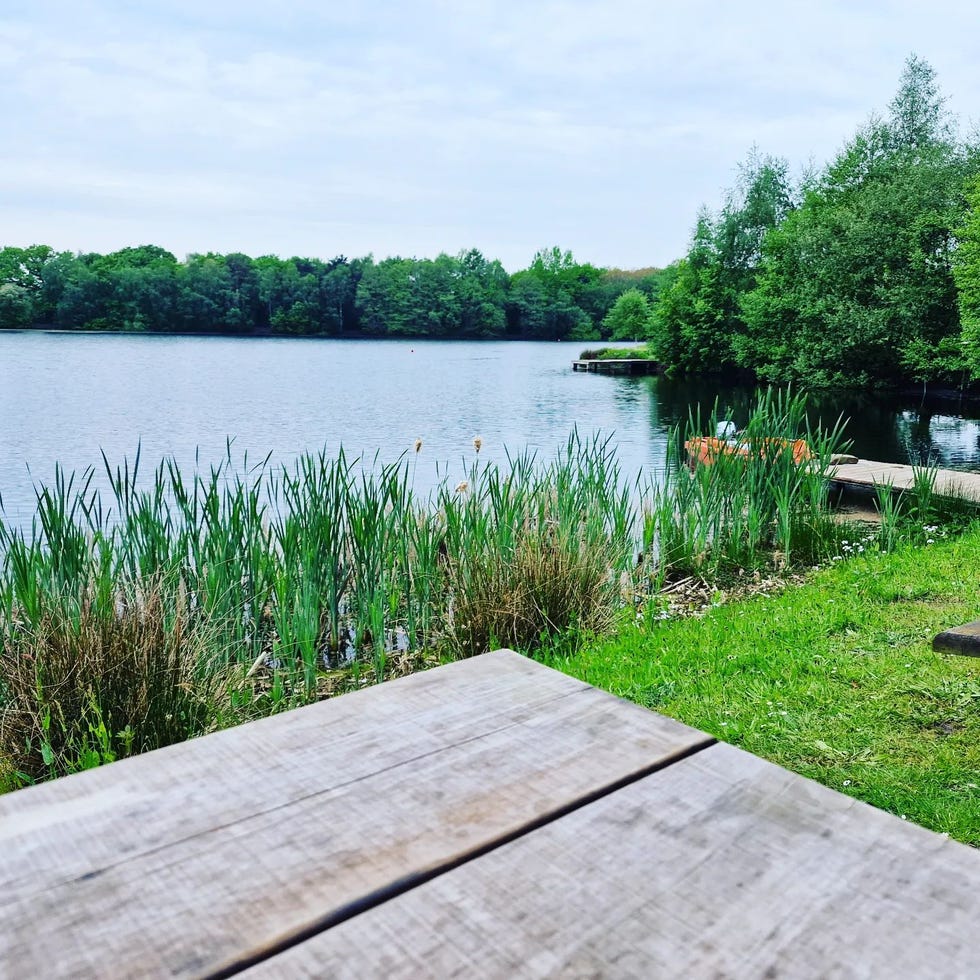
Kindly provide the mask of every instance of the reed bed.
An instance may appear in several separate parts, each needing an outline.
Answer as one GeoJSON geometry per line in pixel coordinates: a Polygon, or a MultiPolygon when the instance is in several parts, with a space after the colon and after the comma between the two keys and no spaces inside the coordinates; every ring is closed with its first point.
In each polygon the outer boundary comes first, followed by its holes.
{"type": "Polygon", "coordinates": [[[418,500],[412,486],[413,461],[408,453],[393,464],[364,466],[346,456],[305,455],[288,467],[230,459],[188,478],[168,459],[143,480],[139,460],[113,468],[104,460],[110,492],[94,490],[93,470],[76,477],[58,470],[52,485],[38,487],[36,516],[29,530],[0,524],[0,751],[23,781],[65,772],[206,731],[243,704],[240,680],[272,677],[268,703],[279,707],[316,699],[325,670],[345,666],[384,678],[390,657],[471,655],[505,643],[526,647],[556,634],[601,629],[622,602],[622,576],[632,562],[632,492],[620,477],[608,439],[585,440],[574,432],[556,458],[545,463],[526,453],[509,459],[505,468],[480,461],[478,440],[466,481],[418,500]]]}
{"type": "MultiPolygon", "coordinates": [[[[527,452],[509,456],[501,467],[481,459],[477,438],[466,478],[420,498],[412,486],[416,457],[408,452],[393,464],[309,453],[288,466],[231,457],[188,476],[170,459],[144,477],[140,457],[115,469],[104,459],[109,491],[95,489],[94,470],[78,475],[57,472],[51,485],[38,487],[36,515],[29,529],[0,522],[0,789],[84,768],[316,699],[332,691],[331,676],[360,684],[445,658],[468,656],[505,644],[521,650],[572,648],[642,608],[649,613],[663,584],[690,575],[709,582],[752,569],[785,569],[835,556],[850,532],[835,519],[826,491],[830,456],[844,446],[840,423],[828,431],[808,425],[803,398],[771,391],[761,395],[740,439],[765,451],[718,457],[711,466],[685,466],[684,438],[714,429],[719,417],[694,418],[671,433],[665,470],[643,484],[620,473],[610,440],[573,434],[552,460],[527,452]],[[807,440],[813,456],[802,465],[778,447],[801,436],[807,440]]],[[[891,511],[881,545],[899,538],[891,511]]],[[[921,517],[927,510],[925,477],[914,510],[921,517]]]]}

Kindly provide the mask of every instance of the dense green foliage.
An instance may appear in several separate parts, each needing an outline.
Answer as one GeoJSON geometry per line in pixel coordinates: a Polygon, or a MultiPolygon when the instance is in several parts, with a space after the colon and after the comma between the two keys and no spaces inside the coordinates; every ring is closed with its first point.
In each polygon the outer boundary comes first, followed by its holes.
{"type": "Polygon", "coordinates": [[[652,325],[650,304],[646,295],[639,289],[631,288],[619,296],[603,322],[603,326],[608,330],[610,339],[614,341],[623,340],[643,340],[648,338],[652,325]]]}
{"type": "Polygon", "coordinates": [[[956,231],[958,242],[953,271],[958,291],[958,299],[962,330],[963,352],[969,371],[974,378],[980,377],[980,176],[972,179],[967,186],[966,195],[968,210],[963,226],[956,231]]]}
{"type": "Polygon", "coordinates": [[[242,253],[194,255],[179,263],[171,253],[154,246],[126,248],[108,255],[57,253],[46,246],[0,249],[0,328],[55,327],[67,329],[230,334],[553,339],[603,338],[612,328],[604,320],[621,292],[640,289],[643,302],[657,293],[658,270],[625,273],[576,262],[571,253],[555,249],[539,251],[529,268],[510,276],[497,261],[488,260],[476,249],[432,259],[391,258],[376,262],[371,257],[351,260],[341,256],[327,262],[310,258],[264,256],[254,259],[242,253]]]}
{"type": "Polygon", "coordinates": [[[653,355],[649,345],[619,348],[615,347],[605,347],[582,350],[579,356],[579,360],[654,360],[653,355]]]}
{"type": "Polygon", "coordinates": [[[799,380],[811,386],[861,386],[919,381],[962,382],[965,366],[953,266],[958,261],[961,292],[977,274],[977,252],[966,252],[956,261],[957,229],[964,219],[964,187],[980,168],[980,148],[960,140],[929,66],[913,56],[906,64],[899,89],[884,118],[872,117],[819,173],[805,176],[798,188],[790,184],[787,163],[753,153],[741,172],[739,182],[718,216],[702,213],[687,256],[668,271],[668,283],[656,311],[654,343],[658,356],[675,370],[697,372],[743,370],[759,378],[781,382],[799,380]]]}
{"type": "Polygon", "coordinates": [[[792,201],[785,162],[753,153],[740,171],[739,181],[717,217],[704,210],[699,217],[689,254],[673,268],[657,309],[652,338],[659,359],[675,368],[702,373],[729,370],[739,362],[738,347],[746,332],[740,299],[755,285],[763,239],[789,212],[792,201]]]}

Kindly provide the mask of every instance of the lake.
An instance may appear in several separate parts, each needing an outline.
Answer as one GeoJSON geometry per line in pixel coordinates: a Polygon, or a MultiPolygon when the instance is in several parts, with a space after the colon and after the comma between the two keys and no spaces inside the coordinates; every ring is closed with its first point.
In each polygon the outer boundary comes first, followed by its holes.
{"type": "MultiPolygon", "coordinates": [[[[667,432],[697,401],[708,408],[716,397],[743,422],[752,392],[704,383],[573,373],[570,363],[585,345],[565,343],[289,339],[0,332],[0,492],[8,521],[28,521],[34,509],[34,482],[52,480],[56,461],[69,471],[102,466],[101,451],[115,465],[142,447],[143,467],[152,468],[167,454],[187,469],[221,460],[231,439],[233,456],[256,461],[273,452],[273,461],[288,462],[301,452],[344,449],[369,460],[394,461],[421,439],[424,445],[415,462],[415,488],[424,491],[443,479],[458,480],[474,457],[473,438],[482,438],[482,458],[504,461],[506,451],[529,447],[548,457],[564,442],[575,425],[583,435],[598,431],[612,436],[624,472],[656,471],[663,463],[667,432]]],[[[814,412],[833,422],[841,412],[852,419],[848,431],[860,456],[896,462],[917,461],[928,454],[944,467],[980,470],[980,412],[961,406],[874,395],[821,396],[813,401],[814,412]]]]}

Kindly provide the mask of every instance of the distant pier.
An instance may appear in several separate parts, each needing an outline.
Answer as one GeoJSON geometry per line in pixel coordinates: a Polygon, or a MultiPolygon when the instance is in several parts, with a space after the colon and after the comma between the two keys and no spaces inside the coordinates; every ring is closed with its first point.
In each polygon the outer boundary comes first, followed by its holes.
{"type": "Polygon", "coordinates": [[[654,375],[663,373],[663,366],[660,362],[650,359],[579,359],[572,362],[573,370],[604,374],[623,375],[654,375]]]}

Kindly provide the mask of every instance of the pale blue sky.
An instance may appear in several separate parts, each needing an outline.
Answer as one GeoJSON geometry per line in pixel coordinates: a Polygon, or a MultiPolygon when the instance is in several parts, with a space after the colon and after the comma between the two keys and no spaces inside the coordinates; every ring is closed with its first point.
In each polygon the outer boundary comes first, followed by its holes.
{"type": "Polygon", "coordinates": [[[905,58],[913,52],[933,64],[949,103],[965,125],[977,117],[975,8],[963,2],[659,2],[655,0],[369,3],[294,0],[164,0],[147,6],[103,0],[4,0],[0,14],[0,104],[5,152],[0,157],[0,245],[41,242],[69,250],[102,251],[143,243],[161,244],[179,255],[208,250],[329,256],[433,255],[475,246],[513,270],[527,265],[536,249],[557,244],[598,265],[664,265],[684,252],[700,204],[717,205],[751,145],[798,163],[826,161],[873,109],[884,109],[894,93],[905,58]]]}

